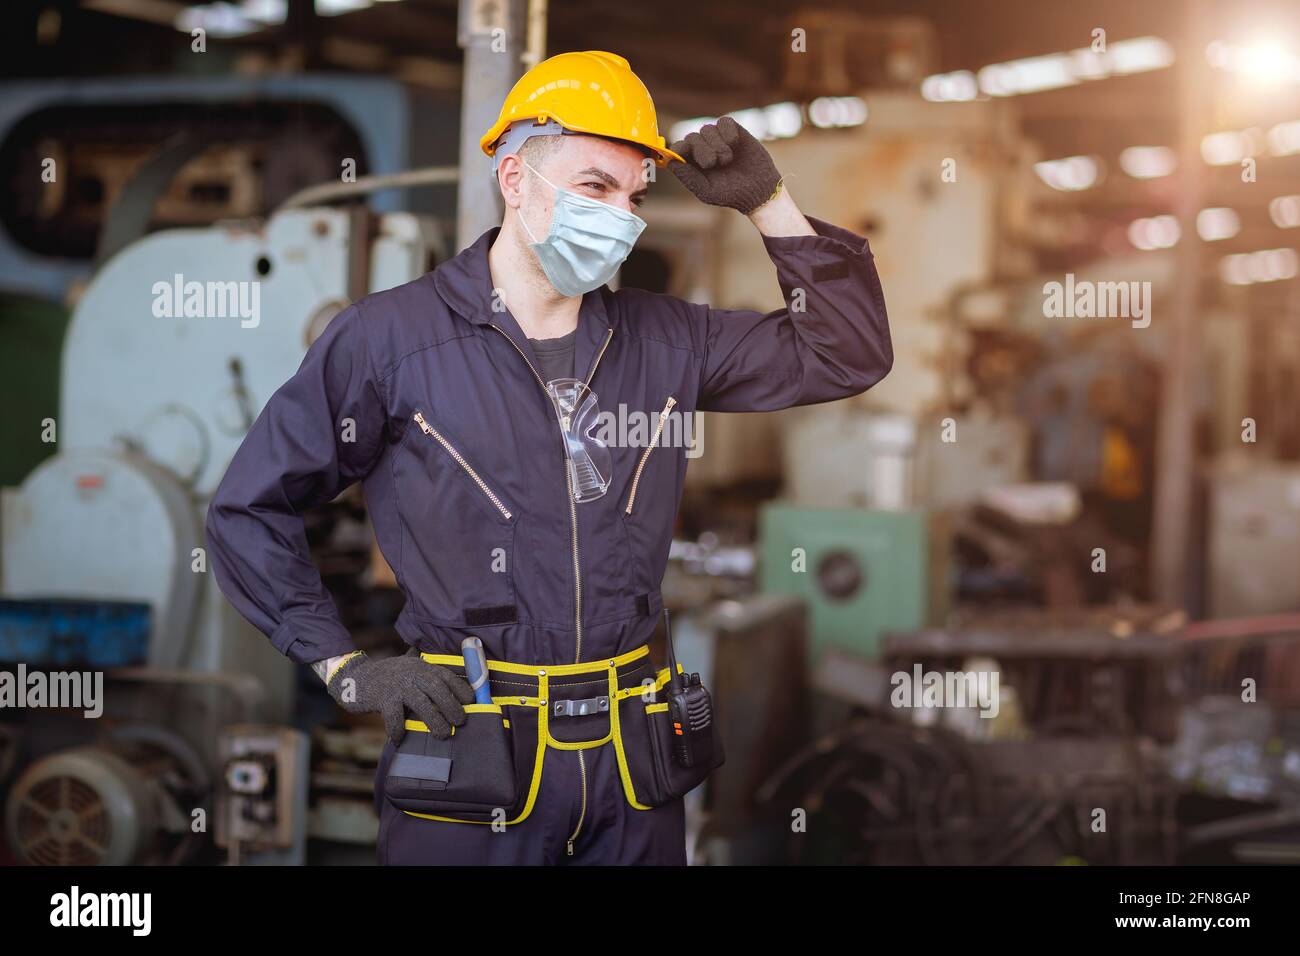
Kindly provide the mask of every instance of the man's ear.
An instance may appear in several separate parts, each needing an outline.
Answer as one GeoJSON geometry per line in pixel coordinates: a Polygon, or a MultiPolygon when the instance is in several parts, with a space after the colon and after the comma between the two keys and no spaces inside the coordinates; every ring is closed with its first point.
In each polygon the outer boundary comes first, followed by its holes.
{"type": "Polygon", "coordinates": [[[497,170],[497,180],[505,205],[510,208],[518,209],[522,203],[522,186],[525,170],[522,162],[517,154],[511,154],[502,158],[497,170]]]}

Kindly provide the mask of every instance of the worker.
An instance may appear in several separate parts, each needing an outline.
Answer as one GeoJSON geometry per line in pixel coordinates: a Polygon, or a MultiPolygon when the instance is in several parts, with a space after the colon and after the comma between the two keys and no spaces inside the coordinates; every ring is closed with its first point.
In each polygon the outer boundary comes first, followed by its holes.
{"type": "Polygon", "coordinates": [[[482,141],[504,204],[504,221],[432,271],[405,285],[366,296],[342,311],[309,349],[299,370],[270,398],[231,463],[208,511],[207,536],[217,580],[231,603],[292,660],[314,666],[345,711],[382,713],[389,734],[376,783],[381,864],[684,864],[683,790],[693,784],[662,754],[663,671],[656,671],[645,648],[663,608],[660,588],[685,475],[687,450],[661,440],[676,429],[628,429],[628,447],[598,439],[574,417],[638,410],[656,424],[698,411],[756,412],[849,398],[880,382],[893,364],[882,288],[865,238],[802,214],[764,145],[727,116],[667,147],[649,93],[622,57],[605,52],[573,52],[548,58],[518,80],[482,141]],[[761,235],[787,306],[772,313],[719,309],[641,290],[608,288],[646,223],[636,214],[658,170],[667,167],[698,200],[745,215],[761,235]],[[361,481],[378,543],[407,601],[395,625],[408,654],[379,660],[357,650],[310,558],[301,512],[331,499],[361,481]],[[490,666],[491,704],[477,704],[459,663],[463,639],[479,637],[490,666]],[[474,811],[473,786],[511,772],[512,805],[474,811]]]}

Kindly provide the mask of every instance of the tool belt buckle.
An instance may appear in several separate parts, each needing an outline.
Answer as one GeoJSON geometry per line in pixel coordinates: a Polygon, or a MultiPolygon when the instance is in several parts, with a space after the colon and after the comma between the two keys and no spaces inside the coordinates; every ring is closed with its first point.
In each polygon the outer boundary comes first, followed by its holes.
{"type": "Polygon", "coordinates": [[[562,717],[583,716],[601,713],[608,713],[610,708],[610,697],[606,695],[586,699],[558,700],[553,703],[552,712],[552,717],[562,717]]]}

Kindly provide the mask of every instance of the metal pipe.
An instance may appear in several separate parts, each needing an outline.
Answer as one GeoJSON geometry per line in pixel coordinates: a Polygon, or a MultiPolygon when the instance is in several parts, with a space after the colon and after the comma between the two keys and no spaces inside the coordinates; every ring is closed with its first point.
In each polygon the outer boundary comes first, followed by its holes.
{"type": "Polygon", "coordinates": [[[185,686],[207,686],[223,691],[233,699],[238,709],[238,722],[250,723],[258,720],[266,700],[266,691],[261,681],[252,675],[229,672],[196,672],[147,667],[123,667],[105,671],[106,679],[140,683],[185,686]]]}
{"type": "Polygon", "coordinates": [[[1300,808],[1292,807],[1278,810],[1255,813],[1230,818],[1188,828],[1185,832],[1183,843],[1185,848],[1237,838],[1271,830],[1288,828],[1300,824],[1300,808]]]}
{"type": "Polygon", "coordinates": [[[459,181],[460,175],[458,166],[436,166],[379,175],[363,176],[351,183],[327,182],[307,187],[292,195],[278,206],[277,211],[308,206],[321,205],[366,195],[390,188],[451,184],[459,181]]]}

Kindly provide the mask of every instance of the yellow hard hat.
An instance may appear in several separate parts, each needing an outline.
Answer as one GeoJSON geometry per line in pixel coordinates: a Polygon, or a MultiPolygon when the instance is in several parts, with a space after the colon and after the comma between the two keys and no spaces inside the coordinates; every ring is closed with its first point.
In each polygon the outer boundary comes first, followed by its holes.
{"type": "Polygon", "coordinates": [[[516,83],[505,100],[499,118],[480,140],[481,149],[490,157],[496,152],[498,138],[514,123],[525,120],[541,123],[553,121],[570,131],[618,139],[645,147],[655,155],[657,166],[666,166],[669,160],[683,161],[681,157],[666,147],[665,139],[658,132],[655,108],[649,92],[623,57],[608,52],[588,51],[565,53],[548,58],[530,70],[516,83]]]}

